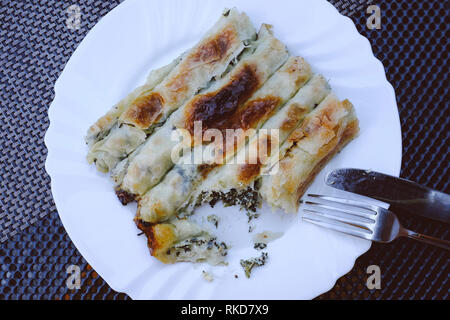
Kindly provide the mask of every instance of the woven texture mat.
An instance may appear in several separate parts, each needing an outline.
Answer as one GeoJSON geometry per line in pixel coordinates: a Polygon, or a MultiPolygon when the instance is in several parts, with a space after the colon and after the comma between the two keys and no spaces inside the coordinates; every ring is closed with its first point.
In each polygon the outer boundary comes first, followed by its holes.
{"type": "MultiPolygon", "coordinates": [[[[61,224],[50,192],[50,180],[44,169],[46,150],[43,140],[48,124],[47,110],[54,96],[53,85],[76,47],[98,20],[122,1],[118,0],[0,0],[0,174],[0,299],[128,299],[125,294],[114,292],[96,273],[79,254],[61,224]],[[65,283],[67,278],[66,267],[73,264],[80,266],[82,273],[81,290],[69,290],[65,283]],[[68,8],[76,3],[81,10],[80,28],[76,30],[67,28],[68,8]]],[[[388,79],[396,90],[403,135],[403,159],[401,176],[442,191],[449,193],[449,178],[448,51],[449,26],[447,22],[449,13],[445,1],[375,1],[381,8],[381,29],[369,30],[366,26],[368,0],[330,0],[340,12],[352,18],[360,32],[371,41],[375,55],[384,63],[388,79]]],[[[448,299],[449,254],[445,251],[402,238],[390,245],[373,245],[369,251],[358,259],[352,271],[338,280],[334,288],[318,298],[325,299],[448,299]],[[381,270],[381,290],[369,290],[366,286],[366,268],[371,265],[378,265],[381,270]]],[[[405,226],[430,235],[448,239],[448,226],[424,219],[399,214],[405,226]]]]}

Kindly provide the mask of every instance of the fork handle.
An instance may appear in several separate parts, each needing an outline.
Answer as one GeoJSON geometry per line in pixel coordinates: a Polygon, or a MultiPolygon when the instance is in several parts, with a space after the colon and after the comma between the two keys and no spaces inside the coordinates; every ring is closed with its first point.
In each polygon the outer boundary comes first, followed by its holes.
{"type": "Polygon", "coordinates": [[[433,237],[422,234],[417,233],[410,230],[405,230],[406,232],[406,236],[409,238],[413,239],[445,249],[450,250],[450,241],[448,241],[433,237]]]}

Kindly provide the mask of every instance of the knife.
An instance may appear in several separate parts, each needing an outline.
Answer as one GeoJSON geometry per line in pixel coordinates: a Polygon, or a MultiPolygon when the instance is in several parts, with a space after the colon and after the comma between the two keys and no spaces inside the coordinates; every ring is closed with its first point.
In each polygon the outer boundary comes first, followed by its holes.
{"type": "Polygon", "coordinates": [[[337,169],[328,173],[325,179],[326,184],[332,187],[342,190],[351,192],[392,204],[410,213],[424,217],[448,223],[450,223],[450,195],[431,189],[408,180],[392,176],[369,170],[355,169],[337,169]]]}

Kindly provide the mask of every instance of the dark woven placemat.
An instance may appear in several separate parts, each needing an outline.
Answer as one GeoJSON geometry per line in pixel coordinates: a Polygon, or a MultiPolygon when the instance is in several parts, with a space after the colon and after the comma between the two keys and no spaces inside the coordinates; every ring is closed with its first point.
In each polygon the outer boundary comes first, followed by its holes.
{"type": "MultiPolygon", "coordinates": [[[[98,20],[118,4],[120,0],[81,0],[75,1],[47,0],[0,0],[0,145],[1,149],[0,162],[0,299],[15,299],[128,298],[123,294],[116,293],[90,268],[71,242],[60,222],[52,198],[48,178],[44,168],[46,153],[43,138],[48,125],[47,110],[54,96],[53,85],[75,48],[98,20]],[[81,290],[68,290],[66,284],[66,267],[73,264],[80,266],[82,273],[81,290]],[[81,10],[80,29],[72,30],[67,27],[68,7],[76,3],[81,10]]],[[[403,153],[402,176],[439,190],[449,192],[448,170],[449,166],[448,63],[448,12],[445,1],[375,1],[381,8],[381,30],[369,30],[366,26],[368,0],[331,0],[342,13],[351,16],[361,33],[371,41],[375,55],[384,63],[388,78],[396,90],[403,135],[403,153]]],[[[390,245],[373,245],[369,252],[358,258],[352,271],[340,279],[332,290],[319,297],[338,299],[347,298],[448,299],[449,254],[445,251],[408,240],[399,240],[390,245]],[[381,270],[381,290],[370,290],[365,286],[367,275],[366,270],[369,265],[378,265],[381,270]]],[[[448,239],[448,226],[431,221],[401,215],[402,223],[418,231],[448,239]]]]}

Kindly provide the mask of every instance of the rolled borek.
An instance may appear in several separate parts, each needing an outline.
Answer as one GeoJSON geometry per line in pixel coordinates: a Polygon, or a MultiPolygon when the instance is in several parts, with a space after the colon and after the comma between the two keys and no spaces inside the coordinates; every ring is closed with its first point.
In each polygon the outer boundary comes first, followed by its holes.
{"type": "Polygon", "coordinates": [[[200,227],[196,224],[185,219],[174,219],[169,222],[158,224],[152,224],[137,220],[136,223],[138,228],[146,235],[151,255],[165,264],[185,261],[192,262],[207,262],[213,265],[224,264],[227,253],[227,245],[223,242],[218,242],[216,238],[200,227]]]}
{"type": "Polygon", "coordinates": [[[298,212],[299,200],[316,175],[331,158],[356,136],[359,130],[358,123],[353,106],[348,100],[340,102],[332,93],[314,110],[305,118],[301,126],[292,132],[287,141],[284,157],[280,160],[278,170],[274,173],[263,176],[261,183],[260,193],[263,199],[268,202],[271,206],[280,208],[287,212],[298,212]]]}
{"type": "Polygon", "coordinates": [[[301,57],[291,57],[246,103],[233,114],[226,117],[221,117],[219,124],[224,124],[223,128],[207,122],[207,127],[222,130],[228,128],[239,130],[240,134],[233,134],[234,143],[224,147],[222,141],[216,141],[206,146],[196,146],[192,152],[185,155],[173,169],[167,173],[163,180],[140,199],[138,205],[138,218],[148,222],[157,222],[166,220],[177,214],[189,204],[192,198],[191,196],[196,187],[206,179],[210,171],[221,164],[215,162],[210,164],[204,163],[191,163],[192,155],[196,153],[198,149],[203,154],[221,154],[213,160],[224,160],[231,159],[235,153],[245,145],[245,137],[251,138],[262,125],[304,85],[311,75],[310,67],[301,57]]]}
{"type": "Polygon", "coordinates": [[[255,44],[256,50],[242,58],[236,66],[222,79],[206,90],[196,95],[172,115],[167,122],[152,135],[128,163],[121,164],[121,171],[127,170],[125,174],[119,172],[115,173],[118,178],[115,182],[121,184],[116,188],[119,198],[123,203],[143,194],[158,183],[165,174],[174,164],[172,160],[172,152],[179,142],[170,138],[177,129],[184,129],[190,136],[194,120],[205,119],[204,123],[218,127],[215,123],[219,123],[223,118],[228,119],[244,104],[246,100],[258,90],[266,81],[288,58],[288,54],[284,45],[273,36],[269,26],[263,25],[258,35],[258,39],[255,44]],[[221,115],[216,117],[216,113],[221,115]]]}
{"type": "Polygon", "coordinates": [[[197,45],[184,54],[179,62],[160,72],[157,80],[161,80],[154,88],[146,90],[138,90],[117,107],[111,111],[89,130],[87,140],[91,143],[87,158],[89,163],[95,163],[98,170],[107,172],[145,141],[147,135],[152,133],[154,128],[164,123],[170,114],[201,89],[207,87],[213,78],[221,76],[244,49],[249,41],[255,37],[255,31],[248,17],[244,13],[240,13],[235,9],[225,11],[221,18],[197,45]],[[110,132],[102,139],[97,138],[105,134],[108,127],[110,132]],[[171,69],[169,73],[164,77],[166,70],[171,69]],[[120,117],[115,121],[116,116],[120,117]]]}
{"type": "MultiPolygon", "coordinates": [[[[237,191],[240,190],[247,192],[247,188],[257,179],[276,162],[279,155],[279,148],[285,141],[293,130],[297,128],[307,114],[323,100],[330,93],[330,87],[322,75],[314,75],[306,85],[299,90],[295,96],[291,99],[272,117],[267,121],[245,147],[240,150],[230,162],[223,166],[214,170],[196,191],[197,204],[207,201],[213,200],[213,197],[220,194],[222,199],[227,197],[224,195],[232,189],[237,191]]],[[[239,202],[239,197],[236,193],[237,198],[232,200],[239,202]]]]}
{"type": "Polygon", "coordinates": [[[146,92],[150,91],[156,87],[173,69],[181,60],[182,55],[169,64],[158,69],[151,71],[147,77],[145,84],[137,88],[130,93],[123,99],[115,105],[103,116],[96,121],[88,130],[85,140],[90,148],[95,143],[103,139],[117,123],[118,119],[125,110],[141,95],[146,92]]]}

